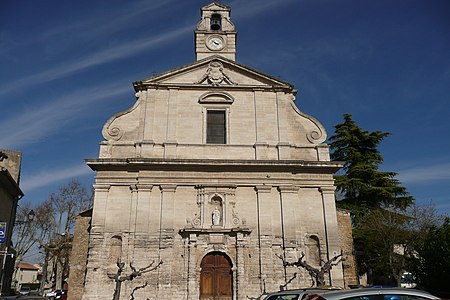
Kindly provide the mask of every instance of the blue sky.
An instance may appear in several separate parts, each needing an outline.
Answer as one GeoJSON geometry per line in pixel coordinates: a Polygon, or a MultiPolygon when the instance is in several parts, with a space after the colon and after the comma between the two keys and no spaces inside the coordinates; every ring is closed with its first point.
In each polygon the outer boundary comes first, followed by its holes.
{"type": "MultiPolygon", "coordinates": [[[[333,125],[341,122],[343,113],[350,113],[359,126],[370,131],[379,130],[393,133],[382,144],[380,149],[385,159],[382,170],[399,172],[399,178],[420,204],[434,203],[440,212],[450,214],[450,17],[450,1],[444,0],[241,0],[222,2],[232,7],[232,18],[238,30],[237,55],[238,62],[291,83],[298,89],[297,104],[302,111],[315,117],[326,127],[329,137],[333,132],[333,125]]],[[[22,179],[21,185],[25,195],[24,201],[39,202],[75,177],[88,186],[93,183],[93,172],[84,164],[84,158],[97,158],[102,126],[110,116],[131,106],[135,100],[132,82],[195,61],[193,30],[200,17],[200,7],[211,1],[182,0],[146,1],[141,0],[75,1],[45,0],[0,1],[0,148],[14,149],[23,152],[22,179]]]]}

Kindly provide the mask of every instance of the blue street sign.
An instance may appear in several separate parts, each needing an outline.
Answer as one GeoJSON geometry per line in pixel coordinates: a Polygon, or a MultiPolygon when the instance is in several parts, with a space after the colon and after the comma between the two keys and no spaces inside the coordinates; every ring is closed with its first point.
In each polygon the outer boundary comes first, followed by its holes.
{"type": "Polygon", "coordinates": [[[7,224],[6,222],[0,222],[0,244],[3,243],[7,242],[6,241],[7,224]]]}

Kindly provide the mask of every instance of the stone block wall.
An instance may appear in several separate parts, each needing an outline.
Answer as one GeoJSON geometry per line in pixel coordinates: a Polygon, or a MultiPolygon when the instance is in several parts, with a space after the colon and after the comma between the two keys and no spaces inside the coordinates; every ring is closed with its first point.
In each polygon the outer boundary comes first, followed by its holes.
{"type": "Polygon", "coordinates": [[[345,210],[337,210],[337,216],[339,231],[339,235],[341,243],[341,247],[343,252],[343,256],[345,259],[343,263],[343,271],[345,288],[348,288],[353,285],[358,285],[359,283],[357,270],[356,259],[354,254],[353,243],[352,229],[350,212],[345,210]]]}
{"type": "Polygon", "coordinates": [[[77,216],[75,225],[74,236],[72,243],[72,248],[70,260],[70,274],[69,281],[68,300],[79,300],[82,298],[85,280],[89,242],[89,233],[92,215],[92,211],[91,210],[81,215],[77,216]]]}

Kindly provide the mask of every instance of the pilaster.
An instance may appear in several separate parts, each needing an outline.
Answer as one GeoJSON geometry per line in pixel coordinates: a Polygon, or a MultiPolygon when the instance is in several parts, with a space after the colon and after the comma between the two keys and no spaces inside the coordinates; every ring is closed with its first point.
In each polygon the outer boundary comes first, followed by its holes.
{"type": "Polygon", "coordinates": [[[179,92],[178,88],[172,87],[170,88],[169,89],[167,115],[166,142],[170,142],[172,143],[177,140],[177,125],[178,115],[177,117],[178,112],[177,108],[178,96],[179,92]]]}
{"type": "Polygon", "coordinates": [[[145,117],[145,121],[143,125],[144,126],[143,139],[145,141],[149,141],[154,139],[154,133],[153,129],[155,125],[155,119],[154,114],[156,113],[155,110],[155,104],[156,90],[153,88],[147,90],[146,94],[145,117]]]}
{"type": "Polygon", "coordinates": [[[245,252],[244,254],[245,246],[245,239],[243,233],[238,233],[236,236],[236,265],[233,271],[233,278],[235,278],[234,283],[233,295],[233,299],[239,300],[240,299],[246,299],[246,290],[245,271],[246,273],[245,266],[245,252]]]}
{"type": "Polygon", "coordinates": [[[271,193],[272,187],[271,185],[260,185],[255,187],[255,189],[257,194],[258,208],[259,232],[260,237],[267,236],[273,236],[272,217],[272,210],[274,205],[277,205],[277,203],[272,203],[274,199],[271,193]]]}
{"type": "MultiPolygon", "coordinates": [[[[325,228],[326,239],[327,247],[327,259],[331,259],[341,253],[341,249],[340,245],[338,228],[336,211],[335,202],[335,186],[325,186],[319,188],[322,197],[323,213],[325,228]]],[[[333,267],[330,273],[331,277],[331,285],[343,287],[344,285],[343,275],[342,268],[342,264],[333,267]]]]}
{"type": "Polygon", "coordinates": [[[161,227],[162,233],[172,233],[174,230],[174,206],[175,194],[177,186],[175,185],[160,185],[161,193],[161,227]]]}
{"type": "Polygon", "coordinates": [[[151,204],[151,192],[154,185],[141,184],[136,185],[137,191],[137,201],[138,209],[136,213],[135,232],[138,233],[145,233],[149,232],[149,222],[151,217],[150,213],[152,209],[151,204]]]}
{"type": "Polygon", "coordinates": [[[285,186],[279,186],[279,190],[281,202],[282,210],[282,219],[284,231],[284,241],[286,247],[296,247],[298,238],[296,232],[295,219],[296,221],[296,208],[298,199],[298,195],[299,187],[287,185],[285,186]]]}
{"type": "Polygon", "coordinates": [[[130,186],[131,197],[130,206],[129,227],[129,232],[133,234],[136,230],[136,221],[138,198],[137,200],[138,194],[137,185],[133,184],[131,185],[130,186]]]}
{"type": "Polygon", "coordinates": [[[198,272],[197,267],[199,264],[196,253],[197,247],[197,238],[196,234],[190,234],[187,247],[188,247],[188,272],[187,277],[188,283],[187,298],[188,300],[193,299],[197,299],[199,294],[198,272]]]}
{"type": "Polygon", "coordinates": [[[108,195],[111,185],[107,184],[94,184],[93,186],[95,191],[94,200],[93,211],[91,232],[95,234],[96,233],[103,233],[105,226],[105,220],[107,207],[108,195]]]}

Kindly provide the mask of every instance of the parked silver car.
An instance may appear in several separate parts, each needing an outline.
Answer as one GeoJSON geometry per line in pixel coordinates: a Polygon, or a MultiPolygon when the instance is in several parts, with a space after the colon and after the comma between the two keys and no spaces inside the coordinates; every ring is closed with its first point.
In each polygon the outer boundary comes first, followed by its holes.
{"type": "Polygon", "coordinates": [[[271,293],[262,298],[262,299],[267,300],[300,300],[305,299],[307,295],[318,293],[335,290],[339,290],[339,288],[333,288],[329,287],[331,288],[311,288],[299,289],[287,290],[271,293]]]}
{"type": "Polygon", "coordinates": [[[427,292],[419,290],[412,289],[398,288],[360,288],[362,289],[348,290],[339,291],[321,292],[311,294],[306,297],[307,300],[340,300],[344,299],[347,300],[428,300],[436,300],[440,298],[433,295],[427,292]]]}

